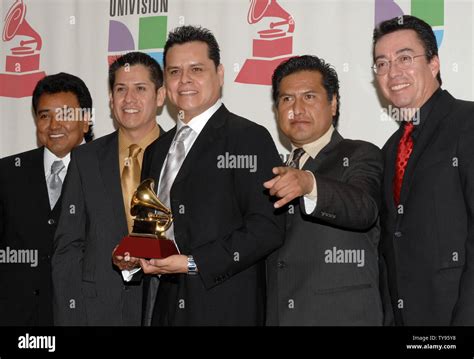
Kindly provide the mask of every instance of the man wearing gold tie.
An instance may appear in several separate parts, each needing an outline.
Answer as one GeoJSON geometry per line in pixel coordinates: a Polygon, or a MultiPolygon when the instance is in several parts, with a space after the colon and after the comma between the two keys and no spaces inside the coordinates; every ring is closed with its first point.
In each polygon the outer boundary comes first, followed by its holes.
{"type": "Polygon", "coordinates": [[[118,130],[73,153],[70,169],[65,184],[61,217],[55,239],[55,252],[53,258],[54,312],[55,325],[141,325],[142,288],[139,282],[124,283],[121,273],[111,262],[110,255],[113,249],[131,229],[130,199],[139,183],[143,153],[147,146],[159,137],[162,131],[156,121],[157,108],[163,105],[165,96],[162,70],[156,61],[144,53],[132,52],[117,59],[109,68],[109,88],[110,105],[118,130]]]}
{"type": "Polygon", "coordinates": [[[378,213],[380,186],[383,166],[380,149],[368,142],[344,139],[335,128],[339,115],[339,83],[336,71],[322,59],[307,55],[293,58],[281,64],[274,72],[272,82],[274,103],[277,110],[279,127],[292,143],[292,153],[287,167],[273,167],[274,178],[264,184],[271,194],[281,198],[274,205],[287,211],[286,237],[284,245],[270,256],[267,262],[267,325],[280,326],[382,325],[382,309],[378,286],[378,262],[377,250],[379,238],[378,213]]]}

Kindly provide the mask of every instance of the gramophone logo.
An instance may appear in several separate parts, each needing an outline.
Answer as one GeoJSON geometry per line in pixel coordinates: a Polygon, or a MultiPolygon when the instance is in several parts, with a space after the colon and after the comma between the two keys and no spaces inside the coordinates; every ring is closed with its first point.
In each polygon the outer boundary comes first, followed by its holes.
{"type": "Polygon", "coordinates": [[[271,21],[268,28],[258,31],[258,38],[253,39],[253,45],[252,58],[247,59],[237,76],[235,82],[250,84],[271,85],[271,77],[275,68],[282,62],[292,57],[293,47],[293,38],[292,34],[295,28],[295,24],[292,16],[279,5],[276,0],[251,0],[250,6],[247,19],[249,24],[255,24],[266,18],[278,19],[280,21],[271,21]]]}
{"type": "Polygon", "coordinates": [[[0,74],[0,96],[5,97],[19,98],[31,96],[37,82],[45,76],[45,72],[39,70],[40,64],[40,52],[42,45],[42,41],[40,35],[33,29],[25,18],[26,14],[26,6],[22,0],[16,0],[9,10],[5,18],[2,36],[4,42],[15,40],[22,36],[29,39],[13,42],[10,53],[6,55],[5,68],[5,72],[0,74]]]}
{"type": "MultiPolygon", "coordinates": [[[[438,48],[441,45],[444,33],[444,0],[430,0],[429,2],[425,0],[411,0],[411,15],[422,19],[430,25],[432,26],[437,42],[438,48]]],[[[405,13],[397,3],[393,0],[375,0],[375,25],[376,25],[383,21],[396,17],[403,16],[405,13]]]]}
{"type": "Polygon", "coordinates": [[[115,0],[110,0],[110,17],[125,17],[125,21],[109,20],[108,63],[110,64],[118,57],[127,52],[139,50],[145,52],[162,65],[164,45],[167,37],[167,16],[153,16],[139,17],[133,15],[137,14],[143,15],[146,14],[168,13],[168,2],[158,2],[156,1],[148,3],[148,7],[144,5],[140,6],[138,1],[129,5],[127,1],[115,0]],[[132,33],[137,20],[138,20],[138,41],[135,41],[136,37],[132,33]]]}

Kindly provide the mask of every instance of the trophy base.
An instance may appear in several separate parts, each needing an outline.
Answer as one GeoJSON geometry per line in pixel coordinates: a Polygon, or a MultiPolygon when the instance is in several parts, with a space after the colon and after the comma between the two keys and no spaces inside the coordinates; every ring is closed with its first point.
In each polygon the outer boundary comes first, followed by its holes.
{"type": "Polygon", "coordinates": [[[133,257],[151,259],[161,259],[176,254],[180,254],[176,246],[172,240],[161,238],[155,235],[146,235],[133,233],[128,236],[124,237],[115,251],[115,255],[123,256],[127,251],[133,257]]]}

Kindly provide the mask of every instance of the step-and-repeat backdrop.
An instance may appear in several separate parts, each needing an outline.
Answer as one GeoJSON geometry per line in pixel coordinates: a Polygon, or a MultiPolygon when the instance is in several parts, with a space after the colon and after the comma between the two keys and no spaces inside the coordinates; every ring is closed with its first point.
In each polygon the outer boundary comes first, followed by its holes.
{"type": "MultiPolygon", "coordinates": [[[[94,102],[94,130],[97,138],[114,130],[108,102],[107,74],[109,58],[118,54],[135,50],[147,52],[161,63],[163,47],[169,30],[184,24],[201,25],[212,30],[220,44],[225,74],[223,100],[229,109],[268,128],[282,154],[288,153],[288,146],[278,131],[271,97],[270,74],[279,62],[294,55],[313,54],[323,58],[334,66],[339,74],[341,86],[341,113],[339,129],[344,137],[368,140],[381,147],[398,125],[386,115],[385,106],[377,92],[371,67],[372,35],[374,25],[383,20],[405,14],[417,15],[434,27],[440,49],[441,69],[444,85],[455,97],[474,101],[473,78],[473,0],[171,0],[0,0],[0,29],[2,36],[0,43],[0,157],[35,148],[37,144],[31,106],[31,94],[36,82],[46,74],[69,72],[82,78],[90,89],[94,102]]],[[[165,107],[157,119],[166,130],[174,127],[173,110],[165,107]]]]}

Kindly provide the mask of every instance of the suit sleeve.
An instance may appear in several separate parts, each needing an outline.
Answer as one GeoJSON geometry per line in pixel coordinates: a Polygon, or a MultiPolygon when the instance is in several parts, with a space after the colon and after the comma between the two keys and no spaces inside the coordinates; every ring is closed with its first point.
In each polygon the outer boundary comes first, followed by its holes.
{"type": "Polygon", "coordinates": [[[466,121],[467,125],[461,135],[458,147],[458,158],[460,179],[464,197],[468,222],[466,243],[465,246],[465,261],[464,270],[460,281],[459,296],[453,314],[451,325],[474,325],[474,216],[474,166],[473,162],[474,154],[474,146],[472,146],[472,141],[474,137],[474,127],[473,110],[466,117],[466,121]]]}
{"type": "Polygon", "coordinates": [[[77,162],[73,152],[66,177],[62,194],[62,209],[54,241],[54,253],[52,259],[53,301],[54,325],[87,325],[84,301],[82,290],[82,265],[85,242],[86,213],[83,188],[77,162]]]}
{"type": "Polygon", "coordinates": [[[283,212],[276,214],[273,203],[262,184],[273,177],[272,168],[281,165],[281,161],[272,138],[266,129],[260,126],[256,126],[243,130],[240,134],[232,135],[235,141],[237,153],[255,155],[257,160],[257,167],[254,173],[247,170],[234,170],[234,188],[235,196],[243,221],[242,226],[223,237],[194,249],[192,254],[196,261],[205,287],[209,289],[262,260],[270,253],[282,245],[284,238],[284,232],[285,218],[283,212]]]}
{"type": "MultiPolygon", "coordinates": [[[[383,169],[383,160],[381,152],[375,145],[365,144],[356,149],[351,155],[341,159],[340,165],[346,167],[345,174],[341,180],[328,177],[315,173],[317,189],[317,205],[313,212],[309,215],[332,225],[353,230],[366,230],[372,226],[378,218],[381,194],[381,184],[383,169]]],[[[300,197],[300,205],[304,206],[304,198],[300,197]]]]}

